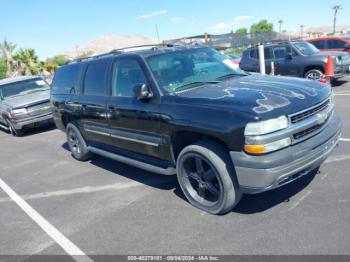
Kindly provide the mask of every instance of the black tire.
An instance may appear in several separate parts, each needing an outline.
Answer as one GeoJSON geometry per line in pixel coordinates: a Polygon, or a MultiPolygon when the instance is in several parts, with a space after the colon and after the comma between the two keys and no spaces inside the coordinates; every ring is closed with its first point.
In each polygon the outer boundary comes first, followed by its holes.
{"type": "Polygon", "coordinates": [[[24,133],[22,129],[15,129],[13,124],[11,120],[10,119],[6,119],[7,124],[9,129],[10,134],[13,134],[11,135],[19,137],[23,136],[24,133]]]}
{"type": "Polygon", "coordinates": [[[240,200],[242,195],[240,191],[234,168],[231,160],[226,149],[219,145],[212,142],[205,141],[190,145],[184,148],[180,153],[177,160],[177,175],[180,186],[185,196],[192,205],[211,214],[224,214],[232,210],[240,200]]]}
{"type": "Polygon", "coordinates": [[[78,128],[72,123],[68,123],[66,129],[67,142],[70,150],[74,158],[80,161],[86,161],[92,158],[93,157],[93,153],[89,152],[87,148],[87,145],[78,128]]]}
{"type": "Polygon", "coordinates": [[[313,69],[309,70],[305,73],[304,78],[312,80],[320,80],[324,74],[323,73],[321,70],[317,69],[313,69]]]}

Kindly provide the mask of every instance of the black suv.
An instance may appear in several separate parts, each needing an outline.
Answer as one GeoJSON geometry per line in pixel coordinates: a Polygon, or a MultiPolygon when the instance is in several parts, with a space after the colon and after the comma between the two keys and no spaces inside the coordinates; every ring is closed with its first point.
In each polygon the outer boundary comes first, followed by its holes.
{"type": "MultiPolygon", "coordinates": [[[[350,70],[350,58],[348,53],[344,52],[336,52],[332,51],[326,52],[321,52],[313,45],[305,41],[290,41],[286,42],[283,42],[271,44],[266,44],[264,47],[265,63],[266,71],[269,75],[271,71],[271,62],[274,62],[275,70],[275,75],[279,75],[299,77],[316,80],[320,80],[324,74],[328,55],[333,56],[334,62],[334,70],[335,74],[334,79],[342,77],[349,74],[350,70]]],[[[240,64],[240,68],[250,72],[260,72],[258,48],[256,47],[245,49],[240,64]]]]}
{"type": "Polygon", "coordinates": [[[210,48],[199,46],[155,46],[120,50],[104,55],[70,62],[57,71],[53,80],[51,99],[54,120],[58,128],[66,132],[68,144],[74,158],[84,161],[97,154],[153,172],[166,175],[176,174],[180,185],[189,202],[201,209],[214,214],[229,212],[240,200],[242,193],[258,193],[285,185],[317,168],[327,157],[336,145],[340,136],[342,123],[333,113],[334,102],[330,86],[307,80],[246,74],[235,67],[227,57],[210,48]]]}

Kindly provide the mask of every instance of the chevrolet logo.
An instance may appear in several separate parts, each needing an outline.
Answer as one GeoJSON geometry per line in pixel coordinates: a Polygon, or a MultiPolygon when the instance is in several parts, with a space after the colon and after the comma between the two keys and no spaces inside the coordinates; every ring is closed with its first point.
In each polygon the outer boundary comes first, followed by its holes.
{"type": "Polygon", "coordinates": [[[328,115],[325,113],[318,113],[317,116],[318,118],[317,123],[320,125],[324,123],[327,119],[328,115]]]}

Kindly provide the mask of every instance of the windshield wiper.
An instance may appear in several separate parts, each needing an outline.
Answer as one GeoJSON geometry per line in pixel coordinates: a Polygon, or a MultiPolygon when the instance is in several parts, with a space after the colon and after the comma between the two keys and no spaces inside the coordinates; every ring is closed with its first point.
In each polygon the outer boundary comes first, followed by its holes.
{"type": "Polygon", "coordinates": [[[175,91],[179,91],[193,86],[199,86],[207,84],[216,84],[222,82],[220,81],[214,80],[216,81],[199,81],[191,82],[187,84],[180,86],[176,88],[175,87],[175,91]]]}
{"type": "Polygon", "coordinates": [[[215,78],[217,79],[215,80],[222,80],[228,78],[240,76],[247,76],[244,74],[230,73],[225,75],[215,78]]]}

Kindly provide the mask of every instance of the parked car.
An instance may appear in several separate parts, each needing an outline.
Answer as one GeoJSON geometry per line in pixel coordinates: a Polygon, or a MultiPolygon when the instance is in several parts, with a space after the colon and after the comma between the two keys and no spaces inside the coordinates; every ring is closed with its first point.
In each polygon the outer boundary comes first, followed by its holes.
{"type": "Polygon", "coordinates": [[[11,78],[0,80],[0,127],[11,132],[10,133],[15,136],[21,136],[25,129],[34,127],[50,123],[52,123],[52,115],[49,103],[50,95],[50,87],[40,76],[24,76],[22,77],[11,78]]]}
{"type": "Polygon", "coordinates": [[[229,55],[230,58],[233,63],[238,67],[239,67],[240,61],[241,59],[242,58],[236,55],[229,55]]]}
{"type": "Polygon", "coordinates": [[[51,100],[54,120],[58,128],[66,132],[68,145],[75,159],[85,161],[97,154],[149,171],[165,175],[176,175],[185,196],[192,205],[213,214],[227,213],[240,201],[242,193],[259,193],[288,184],[321,165],[336,145],[340,136],[342,125],[340,118],[333,113],[334,102],[330,86],[318,82],[293,78],[262,76],[255,74],[248,74],[239,69],[234,69],[228,58],[211,48],[199,46],[154,46],[141,49],[126,49],[95,57],[77,60],[59,68],[53,80],[51,100]]]}
{"type": "Polygon", "coordinates": [[[328,37],[324,38],[308,39],[307,41],[312,44],[317,48],[322,51],[342,51],[350,53],[350,40],[346,39],[347,38],[333,37],[328,37]]]}
{"type": "MultiPolygon", "coordinates": [[[[342,52],[321,52],[313,45],[305,41],[287,41],[273,44],[266,44],[264,50],[265,56],[266,70],[267,74],[271,72],[271,62],[274,62],[275,70],[275,74],[279,75],[299,77],[316,80],[320,80],[324,74],[328,55],[332,56],[334,60],[334,69],[335,75],[333,79],[339,78],[349,74],[350,72],[350,57],[348,53],[342,52]]],[[[260,72],[258,47],[253,47],[245,50],[240,63],[240,68],[247,71],[254,72],[260,72]]]]}

